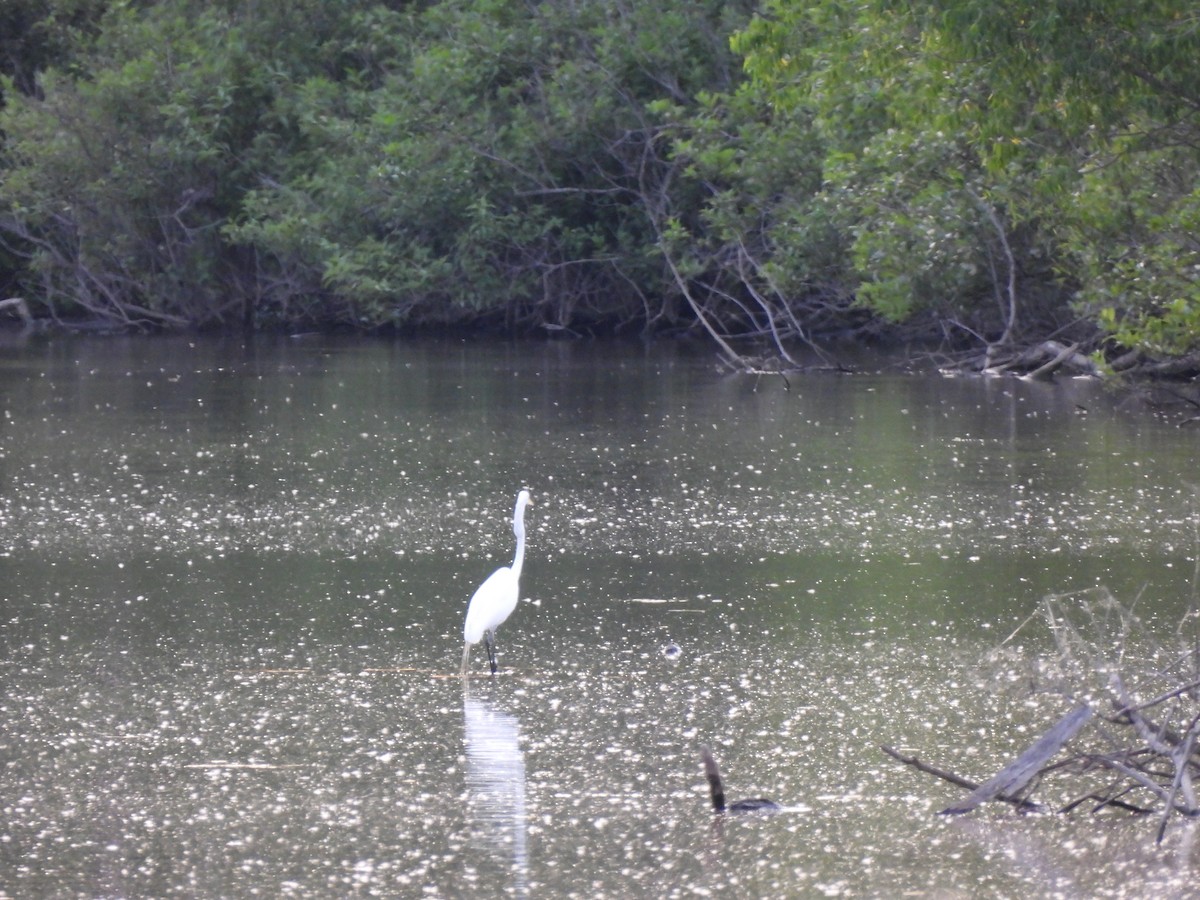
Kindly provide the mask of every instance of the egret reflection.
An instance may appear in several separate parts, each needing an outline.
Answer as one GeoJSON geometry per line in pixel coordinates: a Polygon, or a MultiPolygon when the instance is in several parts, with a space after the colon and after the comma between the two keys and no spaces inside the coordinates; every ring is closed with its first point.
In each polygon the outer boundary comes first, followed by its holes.
{"type": "Polygon", "coordinates": [[[525,766],[523,753],[519,745],[519,723],[517,718],[497,708],[491,701],[464,694],[464,713],[466,761],[467,815],[472,841],[478,846],[511,860],[515,891],[519,897],[528,895],[528,864],[525,766]]]}

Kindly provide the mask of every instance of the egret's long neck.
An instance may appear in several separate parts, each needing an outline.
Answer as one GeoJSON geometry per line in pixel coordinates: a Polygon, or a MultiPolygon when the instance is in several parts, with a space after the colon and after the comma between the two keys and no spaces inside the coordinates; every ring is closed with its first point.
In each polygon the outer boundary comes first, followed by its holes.
{"type": "Polygon", "coordinates": [[[525,547],[524,506],[520,505],[514,514],[513,527],[516,538],[516,548],[511,570],[518,577],[522,569],[525,547]]]}

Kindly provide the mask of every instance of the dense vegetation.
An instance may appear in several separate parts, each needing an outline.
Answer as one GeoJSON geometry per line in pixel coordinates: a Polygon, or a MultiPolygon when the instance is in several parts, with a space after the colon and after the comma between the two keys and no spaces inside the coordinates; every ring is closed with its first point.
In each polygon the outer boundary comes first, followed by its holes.
{"type": "Polygon", "coordinates": [[[579,330],[701,329],[725,348],[756,335],[784,354],[798,339],[922,329],[993,351],[1053,336],[1165,357],[1200,353],[1200,14],[1180,0],[1073,0],[765,1],[577,0],[570,2],[346,0],[7,0],[0,21],[0,296],[24,295],[38,318],[88,318],[141,327],[256,327],[342,324],[366,329],[464,323],[579,330]]]}

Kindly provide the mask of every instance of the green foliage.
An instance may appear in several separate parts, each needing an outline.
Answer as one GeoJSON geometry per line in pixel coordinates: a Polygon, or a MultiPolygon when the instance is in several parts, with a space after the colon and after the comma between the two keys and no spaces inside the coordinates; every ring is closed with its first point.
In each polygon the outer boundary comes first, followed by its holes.
{"type": "Polygon", "coordinates": [[[945,71],[921,63],[925,39],[908,15],[886,6],[774,2],[767,5],[771,18],[760,18],[732,38],[753,78],[723,108],[734,110],[735,123],[702,130],[684,148],[700,166],[707,160],[738,159],[739,173],[728,177],[711,202],[708,224],[741,247],[757,246],[755,273],[760,283],[788,297],[792,306],[806,296],[821,299],[855,297],[862,306],[898,323],[930,309],[959,318],[985,298],[992,319],[997,257],[996,209],[982,198],[989,192],[978,156],[948,123],[952,109],[937,89],[945,71]],[[732,222],[729,209],[748,212],[732,222]]]}
{"type": "Polygon", "coordinates": [[[713,48],[728,4],[631,4],[590,2],[560,6],[477,0],[436,4],[413,16],[400,40],[393,75],[358,92],[302,84],[291,99],[307,145],[317,149],[294,175],[253,190],[229,235],[273,261],[289,284],[318,276],[322,290],[347,301],[354,322],[368,326],[416,320],[458,321],[490,314],[517,321],[575,324],[594,318],[635,318],[643,312],[645,287],[661,279],[654,257],[655,231],[644,200],[663,186],[661,103],[684,101],[723,76],[733,61],[713,48]]]}
{"type": "MultiPolygon", "coordinates": [[[[822,186],[813,198],[779,197],[772,216],[791,211],[807,221],[815,208],[831,209],[829,220],[848,245],[842,276],[862,303],[894,321],[929,313],[967,323],[980,333],[1013,337],[1022,323],[1037,328],[1068,316],[1067,302],[1122,340],[1164,353],[1196,347],[1194,203],[1200,135],[1200,22],[1189,6],[1164,0],[987,4],[972,0],[931,0],[917,4],[768,1],[763,15],[733,38],[752,80],[745,89],[770,106],[777,118],[811,122],[822,144],[822,186]]],[[[787,258],[802,259],[804,243],[787,258]]]]}
{"type": "Polygon", "coordinates": [[[14,0],[1,8],[0,223],[0,281],[53,311],[151,325],[336,322],[367,328],[408,323],[485,321],[570,327],[700,321],[711,335],[806,335],[871,316],[899,323],[950,321],[991,343],[1037,336],[1075,317],[1121,342],[1162,354],[1191,352],[1200,344],[1197,288],[1200,151],[1200,18],[1179,0],[984,3],[980,0],[692,2],[449,0],[439,2],[196,0],[14,0]]]}
{"type": "Polygon", "coordinates": [[[1097,320],[1122,345],[1143,348],[1154,355],[1181,355],[1200,351],[1200,181],[1195,154],[1183,146],[1167,146],[1154,151],[1122,151],[1128,143],[1142,144],[1142,138],[1129,136],[1114,143],[1112,158],[1104,165],[1086,170],[1070,201],[1074,212],[1063,240],[1080,283],[1079,307],[1097,320]]]}
{"type": "Polygon", "coordinates": [[[277,117],[272,104],[283,86],[338,62],[322,51],[322,28],[338,26],[325,20],[325,5],[314,1],[246,8],[166,0],[146,7],[114,2],[98,23],[95,38],[76,47],[74,58],[87,77],[51,70],[42,77],[40,96],[12,95],[0,121],[6,140],[3,160],[5,171],[0,227],[14,251],[27,259],[24,291],[62,313],[83,312],[124,322],[151,324],[201,324],[239,320],[244,313],[246,283],[235,275],[242,260],[223,242],[221,228],[294,130],[277,117]],[[289,16],[301,16],[312,31],[301,44],[280,39],[289,16]]]}
{"type": "Polygon", "coordinates": [[[6,0],[0,7],[0,76],[11,79],[11,85],[0,94],[1,104],[5,93],[16,92],[29,95],[37,92],[37,75],[51,66],[70,66],[74,57],[73,49],[85,41],[109,4],[107,0],[6,0]]]}

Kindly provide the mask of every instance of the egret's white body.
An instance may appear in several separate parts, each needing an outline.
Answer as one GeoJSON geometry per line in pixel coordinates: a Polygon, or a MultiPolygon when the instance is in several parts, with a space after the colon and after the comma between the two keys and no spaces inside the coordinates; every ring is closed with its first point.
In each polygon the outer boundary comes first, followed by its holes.
{"type": "Polygon", "coordinates": [[[494,637],[496,629],[511,615],[519,600],[519,580],[523,563],[525,543],[524,512],[531,500],[528,490],[521,490],[518,495],[513,518],[513,529],[516,540],[516,549],[512,564],[498,569],[483,582],[470,599],[463,630],[465,644],[461,671],[466,674],[469,664],[470,647],[484,640],[487,649],[492,673],[497,671],[494,648],[494,637]]]}

